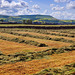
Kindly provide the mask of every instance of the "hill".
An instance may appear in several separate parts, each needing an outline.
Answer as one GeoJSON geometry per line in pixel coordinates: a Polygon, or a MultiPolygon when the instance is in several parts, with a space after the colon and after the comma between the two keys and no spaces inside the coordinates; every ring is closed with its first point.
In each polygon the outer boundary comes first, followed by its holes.
{"type": "Polygon", "coordinates": [[[29,19],[30,19],[34,22],[38,21],[40,22],[44,21],[43,22],[51,23],[50,22],[56,23],[61,21],[51,16],[47,15],[25,15],[13,16],[0,15],[0,21],[2,19],[6,22],[7,21],[11,21],[22,22],[22,20],[29,19]]]}
{"type": "Polygon", "coordinates": [[[3,20],[5,22],[16,21],[14,22],[22,23],[23,20],[25,20],[29,19],[33,21],[34,22],[38,22],[51,23],[55,23],[62,24],[66,24],[70,23],[71,24],[75,23],[75,20],[60,20],[53,17],[49,15],[24,15],[14,16],[0,15],[0,20],[3,20]]]}

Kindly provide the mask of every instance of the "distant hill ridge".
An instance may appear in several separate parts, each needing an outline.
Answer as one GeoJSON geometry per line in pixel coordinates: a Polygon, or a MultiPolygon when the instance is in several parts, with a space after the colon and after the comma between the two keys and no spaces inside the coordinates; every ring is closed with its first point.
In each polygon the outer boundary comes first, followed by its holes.
{"type": "Polygon", "coordinates": [[[75,20],[59,20],[49,15],[24,15],[12,16],[4,15],[0,15],[0,20],[2,20],[2,18],[5,22],[12,21],[21,22],[26,19],[29,19],[33,21],[34,22],[40,22],[53,23],[70,23],[68,22],[73,23],[75,23],[75,20]]]}

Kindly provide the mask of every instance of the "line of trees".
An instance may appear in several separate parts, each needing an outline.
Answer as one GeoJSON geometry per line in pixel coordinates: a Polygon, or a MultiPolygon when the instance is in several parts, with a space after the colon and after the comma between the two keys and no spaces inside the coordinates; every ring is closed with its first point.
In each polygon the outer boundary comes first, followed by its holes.
{"type": "Polygon", "coordinates": [[[32,20],[28,20],[30,19],[26,20],[23,20],[23,24],[32,24],[32,20]]]}
{"type": "Polygon", "coordinates": [[[1,18],[0,22],[4,22],[3,18],[2,20],[1,18]]]}

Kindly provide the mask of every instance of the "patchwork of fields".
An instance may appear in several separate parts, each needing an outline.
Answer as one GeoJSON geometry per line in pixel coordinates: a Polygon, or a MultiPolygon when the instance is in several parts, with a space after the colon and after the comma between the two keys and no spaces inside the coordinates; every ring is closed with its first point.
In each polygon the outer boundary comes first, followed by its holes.
{"type": "Polygon", "coordinates": [[[0,75],[32,75],[30,74],[35,75],[75,75],[75,29],[61,29],[59,30],[55,29],[57,30],[51,29],[34,29],[18,28],[1,28],[0,31],[0,75]],[[71,64],[66,70],[63,70],[63,66],[67,65],[70,64],[71,64]],[[60,74],[58,71],[60,71],[57,69],[61,69],[61,70],[60,74]],[[72,64],[70,63],[74,63],[72,64]]]}

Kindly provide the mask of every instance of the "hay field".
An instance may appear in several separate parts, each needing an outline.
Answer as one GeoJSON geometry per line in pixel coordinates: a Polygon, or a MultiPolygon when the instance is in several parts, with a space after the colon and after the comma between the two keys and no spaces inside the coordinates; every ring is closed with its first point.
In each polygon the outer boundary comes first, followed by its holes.
{"type": "Polygon", "coordinates": [[[59,54],[58,55],[56,54],[49,57],[49,59],[46,59],[34,60],[27,62],[20,62],[13,64],[8,64],[0,66],[0,72],[1,70],[0,75],[4,75],[2,74],[7,75],[11,75],[9,74],[14,75],[12,74],[17,75],[19,74],[22,75],[28,74],[26,75],[33,74],[34,74],[46,68],[59,67],[61,67],[68,64],[73,63],[75,62],[75,51],[71,51],[73,52],[59,54]]]}
{"type": "MultiPolygon", "coordinates": [[[[39,75],[38,73],[42,71],[43,69],[52,68],[61,68],[66,65],[73,63],[75,63],[75,32],[74,34],[75,30],[75,29],[53,30],[55,29],[30,29],[22,28],[24,29],[20,28],[1,28],[0,31],[0,75],[31,75],[37,73],[39,75]]],[[[73,74],[75,71],[75,67],[73,67],[73,74]]],[[[43,75],[48,75],[45,73],[43,73],[43,75]]],[[[54,71],[53,74],[54,75],[54,71]]],[[[71,73],[69,74],[71,75],[71,73]]],[[[40,75],[42,75],[41,73],[40,75]]],[[[59,75],[61,75],[60,73],[59,75]]]]}

